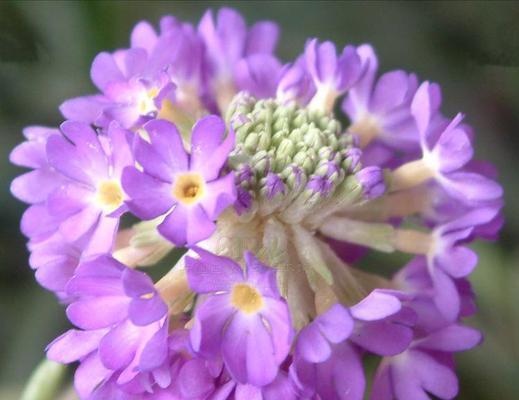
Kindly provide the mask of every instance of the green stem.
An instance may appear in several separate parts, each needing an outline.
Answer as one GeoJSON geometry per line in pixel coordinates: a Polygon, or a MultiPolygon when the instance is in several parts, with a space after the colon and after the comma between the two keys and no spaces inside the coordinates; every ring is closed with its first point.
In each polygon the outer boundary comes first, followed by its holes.
{"type": "Polygon", "coordinates": [[[30,377],[28,382],[21,396],[20,400],[54,400],[58,398],[58,395],[61,391],[64,378],[67,366],[45,359],[39,364],[30,377]]]}

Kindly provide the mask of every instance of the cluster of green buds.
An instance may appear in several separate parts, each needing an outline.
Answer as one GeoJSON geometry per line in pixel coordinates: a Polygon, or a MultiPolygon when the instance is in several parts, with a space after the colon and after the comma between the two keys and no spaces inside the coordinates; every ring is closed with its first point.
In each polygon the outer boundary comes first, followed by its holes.
{"type": "Polygon", "coordinates": [[[236,146],[229,160],[229,165],[236,174],[244,200],[244,208],[249,212],[259,212],[262,216],[278,212],[286,222],[299,222],[318,207],[322,205],[322,201],[346,193],[359,193],[359,186],[353,175],[360,170],[359,160],[360,151],[355,145],[353,136],[342,131],[341,123],[331,115],[307,108],[302,108],[295,103],[284,104],[273,98],[258,100],[246,93],[241,93],[233,100],[227,111],[227,123],[236,133],[236,146]]]}

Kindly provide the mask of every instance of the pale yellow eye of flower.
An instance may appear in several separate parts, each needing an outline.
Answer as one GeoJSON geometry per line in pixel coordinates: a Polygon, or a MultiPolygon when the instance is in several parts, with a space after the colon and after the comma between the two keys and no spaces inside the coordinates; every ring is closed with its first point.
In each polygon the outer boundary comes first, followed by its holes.
{"type": "Polygon", "coordinates": [[[107,180],[101,182],[98,187],[96,195],[96,199],[98,203],[105,211],[110,212],[115,210],[122,205],[124,199],[124,195],[123,191],[119,182],[115,180],[107,180]]]}
{"type": "Polygon", "coordinates": [[[243,312],[247,314],[253,314],[259,311],[263,307],[264,303],[263,298],[259,291],[253,287],[247,284],[240,283],[235,285],[234,286],[231,295],[231,302],[234,307],[243,312]]]}
{"type": "Polygon", "coordinates": [[[143,95],[138,104],[139,112],[143,115],[147,114],[151,112],[156,111],[156,107],[154,102],[154,98],[158,95],[159,91],[157,88],[151,88],[143,95]]]}
{"type": "Polygon", "coordinates": [[[204,195],[205,191],[205,183],[201,175],[197,173],[185,173],[187,174],[178,175],[175,180],[173,187],[173,196],[181,203],[185,205],[191,205],[195,203],[204,195]]]}

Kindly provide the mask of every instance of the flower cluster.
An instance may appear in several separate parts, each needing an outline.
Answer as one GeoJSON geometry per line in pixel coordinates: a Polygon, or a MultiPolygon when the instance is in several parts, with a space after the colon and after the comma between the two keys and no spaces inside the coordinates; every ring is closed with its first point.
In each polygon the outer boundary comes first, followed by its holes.
{"type": "Polygon", "coordinates": [[[130,48],[100,53],[92,64],[91,77],[99,93],[65,101],[59,109],[66,120],[59,128],[29,127],[24,132],[26,139],[11,152],[11,162],[31,170],[12,181],[12,195],[29,204],[20,227],[29,240],[30,262],[39,283],[60,297],[73,328],[48,345],[47,357],[62,363],[80,362],[74,377],[76,391],[82,400],[326,399],[359,400],[366,397],[367,386],[363,360],[370,354],[380,361],[368,397],[375,400],[453,399],[459,390],[452,355],[479,344],[481,333],[463,324],[463,319],[475,313],[474,298],[467,277],[477,264],[477,255],[466,245],[476,239],[495,239],[501,226],[502,190],[490,165],[473,160],[473,131],[460,114],[450,119],[441,112],[441,87],[400,70],[378,74],[378,60],[371,45],[347,46],[340,52],[332,43],[309,40],[299,58],[284,66],[274,54],[279,30],[273,22],[259,22],[249,28],[239,13],[227,8],[205,14],[197,27],[168,16],[161,19],[159,30],[142,21],[132,30],[130,48]],[[363,270],[370,252],[408,254],[408,262],[392,278],[385,267],[363,270]],[[154,283],[142,268],[157,264],[176,247],[185,253],[163,277],[154,283]]]}

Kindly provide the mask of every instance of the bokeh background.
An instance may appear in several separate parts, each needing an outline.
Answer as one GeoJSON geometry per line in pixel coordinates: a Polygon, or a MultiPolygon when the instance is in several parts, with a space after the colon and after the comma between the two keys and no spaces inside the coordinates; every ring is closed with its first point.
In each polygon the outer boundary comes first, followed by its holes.
{"type": "Polygon", "coordinates": [[[506,192],[506,224],[498,243],[477,244],[482,260],[472,279],[478,298],[480,313],[469,322],[485,332],[486,340],[481,347],[458,357],[462,399],[519,400],[519,245],[519,204],[519,74],[519,2],[379,2],[265,1],[219,2],[59,1],[12,1],[0,0],[0,400],[17,400],[24,383],[33,369],[42,358],[45,345],[67,327],[62,308],[52,296],[37,286],[27,263],[28,255],[18,225],[24,206],[9,195],[9,182],[22,171],[8,164],[8,155],[13,146],[22,140],[21,129],[30,124],[56,126],[61,120],[57,107],[66,98],[93,92],[94,88],[89,79],[90,62],[99,51],[126,46],[131,27],[142,18],[157,23],[160,16],[168,13],[193,22],[198,21],[205,9],[229,5],[241,11],[250,23],[262,19],[273,19],[280,23],[283,32],[278,52],[285,61],[291,59],[300,53],[308,36],[333,40],[337,45],[371,43],[377,48],[382,70],[400,68],[417,72],[420,78],[440,82],[444,90],[444,110],[451,115],[462,110],[476,130],[478,156],[496,163],[506,192]]]}

